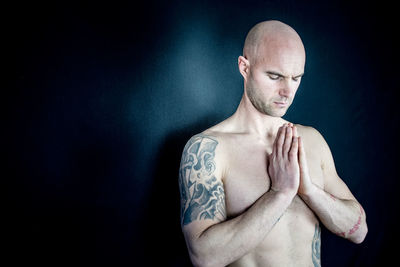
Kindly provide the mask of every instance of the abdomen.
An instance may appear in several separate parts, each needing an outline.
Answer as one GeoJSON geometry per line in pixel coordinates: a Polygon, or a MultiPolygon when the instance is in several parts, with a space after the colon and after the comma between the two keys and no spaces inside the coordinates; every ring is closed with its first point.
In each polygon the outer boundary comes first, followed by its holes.
{"type": "Polygon", "coordinates": [[[291,204],[280,220],[268,234],[259,246],[230,266],[245,266],[249,267],[254,266],[312,266],[312,243],[318,221],[314,214],[300,198],[296,196],[291,204]]]}

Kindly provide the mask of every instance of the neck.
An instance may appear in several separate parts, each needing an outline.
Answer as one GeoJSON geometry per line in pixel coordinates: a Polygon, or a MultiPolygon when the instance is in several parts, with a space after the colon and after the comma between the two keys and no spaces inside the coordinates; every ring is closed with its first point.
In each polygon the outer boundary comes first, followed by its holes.
{"type": "Polygon", "coordinates": [[[236,111],[232,118],[238,123],[236,125],[239,127],[240,131],[259,136],[261,138],[267,138],[275,135],[278,129],[281,125],[287,121],[279,117],[273,117],[262,113],[257,110],[246,96],[245,94],[244,94],[236,111]]]}

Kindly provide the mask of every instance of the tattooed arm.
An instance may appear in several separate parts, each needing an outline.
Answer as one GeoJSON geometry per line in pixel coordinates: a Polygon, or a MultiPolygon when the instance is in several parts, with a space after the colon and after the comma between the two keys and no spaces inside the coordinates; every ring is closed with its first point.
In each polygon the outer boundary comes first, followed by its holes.
{"type": "Polygon", "coordinates": [[[310,128],[313,143],[317,144],[316,149],[319,149],[321,157],[321,167],[323,172],[324,184],[324,189],[312,183],[308,171],[304,146],[302,140],[300,140],[299,147],[300,179],[299,195],[317,215],[321,221],[330,231],[355,243],[361,243],[364,239],[367,233],[366,215],[362,207],[352,194],[346,185],[337,174],[331,152],[327,144],[321,135],[314,129],[310,128]]]}
{"type": "MultiPolygon", "coordinates": [[[[189,140],[183,152],[181,163],[179,180],[181,193],[181,216],[182,228],[186,241],[191,259],[195,266],[225,266],[239,259],[257,246],[266,236],[290,204],[297,191],[299,175],[294,174],[289,180],[286,175],[286,181],[295,181],[291,184],[275,183],[275,189],[266,193],[255,202],[247,211],[232,219],[227,220],[225,209],[225,194],[221,177],[222,172],[219,166],[222,161],[218,154],[218,142],[216,138],[204,135],[196,135],[189,140]]],[[[282,164],[291,165],[287,168],[296,171],[297,157],[291,156],[295,162],[289,164],[287,158],[282,164]]],[[[283,147],[284,135],[280,143],[280,155],[283,147]]],[[[282,174],[287,175],[288,171],[282,174]]],[[[297,141],[295,146],[297,151],[297,141]]]]}

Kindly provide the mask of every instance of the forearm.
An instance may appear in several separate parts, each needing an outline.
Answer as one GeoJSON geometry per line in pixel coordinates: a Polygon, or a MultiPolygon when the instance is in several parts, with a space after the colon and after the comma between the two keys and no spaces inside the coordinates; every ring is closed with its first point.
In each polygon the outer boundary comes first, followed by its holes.
{"type": "Polygon", "coordinates": [[[286,195],[282,193],[277,193],[273,191],[269,191],[259,199],[245,212],[239,216],[221,223],[214,225],[206,230],[191,244],[190,249],[192,259],[196,265],[205,266],[224,266],[233,262],[246,254],[257,246],[261,242],[274,226],[283,214],[293,199],[293,195],[286,195]]]}
{"type": "Polygon", "coordinates": [[[340,199],[326,192],[317,186],[314,186],[312,190],[300,196],[306,203],[316,214],[327,229],[340,236],[348,239],[355,243],[361,243],[364,239],[367,232],[366,215],[361,205],[355,200],[340,199]]]}

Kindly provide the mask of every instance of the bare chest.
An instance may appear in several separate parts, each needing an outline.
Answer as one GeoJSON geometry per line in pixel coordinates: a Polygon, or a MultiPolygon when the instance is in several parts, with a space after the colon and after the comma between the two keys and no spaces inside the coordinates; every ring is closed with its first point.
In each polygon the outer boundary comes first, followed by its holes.
{"type": "MultiPolygon", "coordinates": [[[[271,147],[253,146],[240,146],[240,145],[231,150],[227,158],[226,167],[227,169],[224,178],[225,195],[226,209],[228,217],[234,217],[242,213],[252,205],[259,198],[270,189],[271,183],[267,168],[268,164],[268,159],[267,155],[272,151],[271,147]]],[[[307,159],[310,175],[314,183],[323,188],[323,176],[319,156],[310,149],[306,149],[307,159]]]]}

